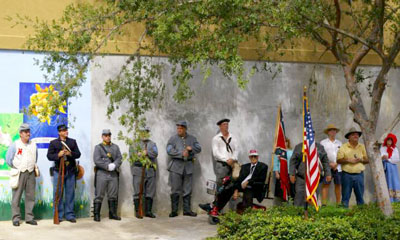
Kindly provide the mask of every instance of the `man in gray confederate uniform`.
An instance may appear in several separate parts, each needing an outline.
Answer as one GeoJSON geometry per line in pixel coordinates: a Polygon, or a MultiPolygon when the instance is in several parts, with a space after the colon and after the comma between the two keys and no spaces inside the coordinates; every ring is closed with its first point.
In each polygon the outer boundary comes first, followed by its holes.
{"type": "MultiPolygon", "coordinates": [[[[141,156],[147,156],[153,164],[156,164],[158,153],[157,145],[149,139],[150,135],[150,130],[147,126],[139,130],[140,141],[137,146],[131,146],[129,150],[130,156],[135,153],[141,156]]],[[[145,196],[145,217],[155,218],[156,216],[152,213],[152,209],[153,201],[156,191],[156,169],[152,166],[145,169],[145,175],[143,187],[143,196],[145,196]]],[[[134,192],[133,199],[137,218],[143,218],[139,214],[139,198],[140,186],[142,178],[142,172],[143,166],[140,161],[136,161],[131,164],[131,172],[133,176],[133,184],[134,192]]]]}
{"type": "Polygon", "coordinates": [[[192,177],[193,175],[193,162],[195,158],[195,155],[201,152],[201,146],[194,136],[187,134],[187,125],[186,121],[180,121],[176,124],[178,133],[170,138],[167,144],[167,153],[171,159],[168,165],[168,171],[170,172],[169,181],[171,188],[171,208],[172,210],[169,217],[174,217],[178,216],[178,210],[180,195],[183,195],[183,215],[195,217],[197,214],[191,210],[192,177]]]}
{"type": "Polygon", "coordinates": [[[122,156],[119,147],[111,142],[111,131],[108,129],[104,129],[102,132],[102,138],[103,142],[95,146],[93,157],[95,166],[95,188],[94,211],[94,221],[100,222],[100,213],[102,201],[105,195],[107,194],[108,201],[109,207],[109,219],[120,220],[122,219],[117,215],[118,201],[119,170],[119,168],[122,162],[122,156]]]}

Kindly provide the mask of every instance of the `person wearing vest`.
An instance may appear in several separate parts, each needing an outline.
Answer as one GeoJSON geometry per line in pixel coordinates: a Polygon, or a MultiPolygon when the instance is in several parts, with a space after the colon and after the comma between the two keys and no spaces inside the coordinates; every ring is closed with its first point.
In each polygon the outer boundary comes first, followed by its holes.
{"type": "Polygon", "coordinates": [[[201,153],[201,146],[195,137],[187,133],[187,121],[180,121],[176,123],[177,129],[177,134],[171,137],[168,142],[166,147],[167,153],[171,159],[168,164],[169,178],[169,183],[171,187],[171,212],[169,217],[174,217],[178,216],[178,208],[180,196],[181,194],[183,198],[183,215],[188,216],[195,217],[198,215],[191,210],[192,176],[193,178],[193,164],[196,154],[201,153]]]}
{"type": "Polygon", "coordinates": [[[118,220],[122,219],[117,215],[118,203],[119,174],[119,169],[122,163],[122,156],[119,147],[115,144],[111,142],[111,131],[108,129],[104,129],[102,132],[102,138],[103,142],[95,146],[93,157],[95,166],[95,187],[94,210],[94,221],[100,222],[100,215],[101,205],[104,197],[106,194],[108,199],[109,213],[109,219],[118,220]]]}
{"type": "MultiPolygon", "coordinates": [[[[232,167],[234,163],[238,161],[239,148],[238,139],[233,135],[229,131],[229,125],[230,119],[225,118],[217,122],[219,129],[219,133],[213,137],[212,142],[212,154],[214,162],[214,171],[216,176],[217,190],[223,186],[223,179],[228,176],[232,176],[232,167]]],[[[200,208],[208,212],[212,209],[214,204],[217,202],[214,200],[213,204],[207,203],[203,204],[199,204],[200,208]]]]}
{"type": "MultiPolygon", "coordinates": [[[[63,178],[64,185],[62,193],[60,185],[57,196],[59,196],[58,209],[59,222],[62,222],[64,218],[69,222],[76,223],[76,217],[74,211],[74,207],[75,189],[77,169],[76,159],[80,158],[81,154],[77,144],[76,140],[68,137],[68,127],[64,124],[62,124],[57,127],[59,137],[50,142],[47,154],[48,160],[54,162],[54,166],[51,170],[51,174],[53,174],[53,187],[54,201],[56,201],[56,195],[59,175],[60,175],[60,159],[65,158],[64,171],[64,180],[63,178]]],[[[52,206],[56,206],[54,202],[52,206]]]]}
{"type": "Polygon", "coordinates": [[[35,196],[35,187],[36,183],[35,176],[35,166],[38,156],[36,144],[30,141],[30,126],[25,123],[20,126],[19,130],[20,138],[9,146],[6,156],[6,161],[9,166],[14,169],[17,169],[19,173],[18,186],[12,190],[12,220],[13,226],[20,226],[20,202],[23,192],[25,192],[25,223],[32,225],[37,225],[37,223],[34,219],[33,211],[35,196]]]}
{"type": "MultiPolygon", "coordinates": [[[[130,155],[135,154],[142,156],[146,156],[154,164],[158,163],[157,162],[158,151],[156,143],[155,143],[149,139],[150,135],[150,129],[147,127],[141,127],[139,131],[140,142],[136,143],[139,145],[130,146],[129,151],[130,155]]],[[[145,174],[143,186],[143,195],[145,198],[145,216],[148,217],[153,218],[157,217],[152,213],[153,198],[154,199],[156,191],[156,169],[152,166],[145,169],[145,174]]],[[[142,179],[142,172],[143,166],[140,161],[136,161],[131,164],[131,171],[133,178],[133,187],[134,191],[133,198],[135,208],[136,216],[139,219],[139,199],[140,187],[142,179]]]]}

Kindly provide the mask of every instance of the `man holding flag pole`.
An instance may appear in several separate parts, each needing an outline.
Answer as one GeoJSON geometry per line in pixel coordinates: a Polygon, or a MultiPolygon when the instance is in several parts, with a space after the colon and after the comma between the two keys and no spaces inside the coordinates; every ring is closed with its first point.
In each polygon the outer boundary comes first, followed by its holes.
{"type": "Polygon", "coordinates": [[[290,161],[290,182],[295,183],[296,193],[294,204],[296,206],[304,206],[306,211],[307,209],[308,202],[311,202],[318,212],[317,190],[322,171],[326,177],[327,181],[331,181],[331,171],[326,153],[322,145],[321,145],[315,141],[315,132],[313,128],[310,112],[308,106],[308,100],[306,94],[306,87],[304,88],[303,103],[303,142],[296,145],[290,161]]]}

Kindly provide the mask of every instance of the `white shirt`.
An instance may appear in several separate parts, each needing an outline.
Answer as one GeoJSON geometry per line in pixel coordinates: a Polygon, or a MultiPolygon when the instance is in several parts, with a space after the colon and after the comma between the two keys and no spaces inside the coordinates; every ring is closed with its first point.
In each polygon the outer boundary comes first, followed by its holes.
{"type": "MultiPolygon", "coordinates": [[[[250,174],[243,180],[241,184],[242,184],[247,181],[251,179],[252,177],[252,175],[258,162],[255,164],[251,164],[250,169],[250,174]],[[253,171],[252,169],[253,167],[253,171]]],[[[246,188],[250,188],[250,186],[249,186],[246,188]]]]}
{"type": "MultiPolygon", "coordinates": [[[[391,159],[390,157],[388,160],[389,162],[393,164],[398,164],[396,163],[400,162],[399,152],[397,147],[395,147],[392,153],[391,159]]],[[[380,149],[381,155],[381,157],[385,155],[388,156],[387,149],[387,147],[386,146],[382,146],[380,149]]]]}
{"type": "MultiPolygon", "coordinates": [[[[342,142],[336,139],[333,142],[328,138],[325,139],[320,142],[320,143],[324,148],[327,154],[327,155],[329,162],[335,162],[336,164],[337,158],[337,154],[342,144],[342,142]]],[[[341,166],[339,163],[337,167],[338,172],[341,172],[341,166]]]]}
{"type": "Polygon", "coordinates": [[[34,170],[35,165],[37,158],[37,149],[36,144],[29,141],[27,144],[23,143],[20,139],[16,141],[15,142],[16,151],[15,153],[13,161],[13,166],[22,172],[28,171],[31,172],[34,170]]]}
{"type": "Polygon", "coordinates": [[[212,142],[212,154],[215,161],[220,161],[225,162],[229,159],[238,160],[238,156],[239,150],[237,138],[233,135],[231,134],[225,139],[227,143],[228,141],[231,149],[227,149],[227,146],[222,138],[223,137],[222,133],[220,133],[213,137],[212,142]]]}

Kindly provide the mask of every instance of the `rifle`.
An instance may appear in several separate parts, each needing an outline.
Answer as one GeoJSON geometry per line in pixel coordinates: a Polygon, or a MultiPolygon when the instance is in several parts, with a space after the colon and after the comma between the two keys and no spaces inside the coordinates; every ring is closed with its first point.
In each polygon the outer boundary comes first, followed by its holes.
{"type": "Polygon", "coordinates": [[[143,218],[144,214],[143,209],[143,196],[144,188],[145,172],[145,166],[142,166],[141,181],[140,185],[139,198],[139,208],[138,212],[139,218],[143,218]]]}
{"type": "MultiPolygon", "coordinates": [[[[143,210],[143,194],[144,190],[145,172],[146,168],[145,165],[141,164],[143,165],[142,168],[141,178],[139,194],[139,208],[138,212],[139,218],[143,218],[144,215],[143,210]]],[[[147,152],[147,143],[146,141],[144,148],[147,152]]]]}
{"type": "MultiPolygon", "coordinates": [[[[59,224],[60,224],[59,220],[58,207],[59,202],[63,195],[64,176],[65,169],[64,171],[66,157],[65,154],[62,158],[61,156],[59,167],[59,173],[57,183],[56,193],[55,195],[54,210],[53,223],[58,225],[59,224]],[[61,191],[60,192],[60,187],[61,187],[61,191]],[[60,177],[61,174],[61,179],[60,177]]],[[[62,149],[65,150],[66,148],[65,149],[64,145],[62,149]]]]}

